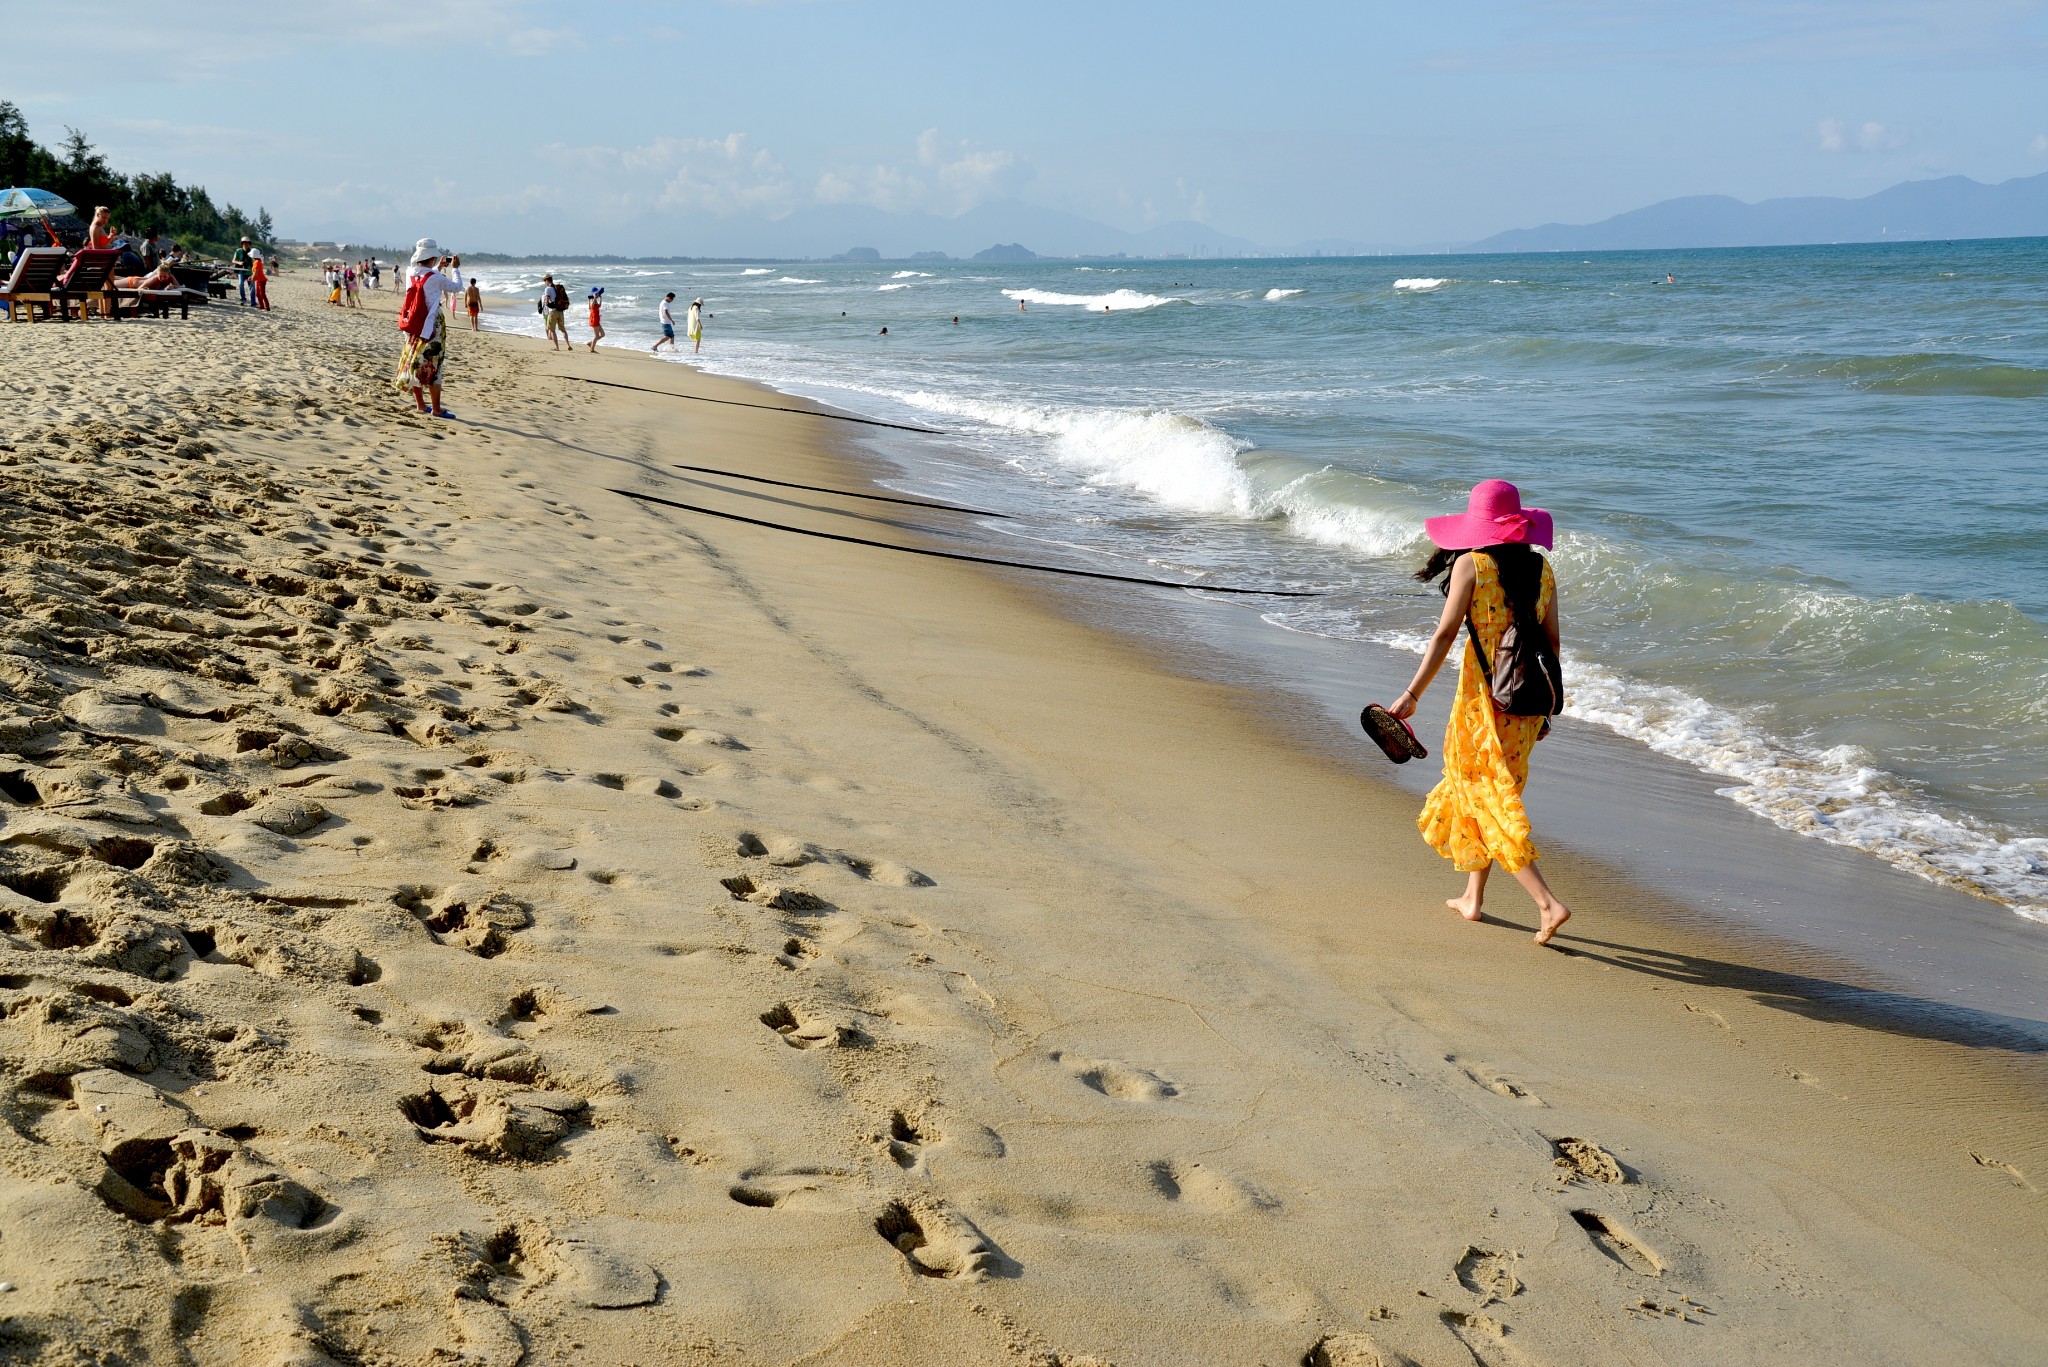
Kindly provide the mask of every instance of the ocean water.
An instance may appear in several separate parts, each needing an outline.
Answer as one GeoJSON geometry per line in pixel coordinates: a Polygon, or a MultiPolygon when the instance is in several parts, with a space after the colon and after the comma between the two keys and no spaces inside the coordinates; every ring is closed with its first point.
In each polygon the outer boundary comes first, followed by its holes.
{"type": "MultiPolygon", "coordinates": [[[[2012,241],[1674,252],[1254,261],[570,268],[573,292],[605,284],[610,342],[646,347],[663,290],[707,300],[705,367],[948,435],[889,442],[911,485],[1022,515],[986,529],[1046,558],[1226,583],[1322,588],[1323,598],[1258,606],[1270,627],[1419,651],[1439,601],[1405,578],[1426,553],[1422,518],[1460,508],[1475,481],[1503,476],[1553,513],[1572,714],[1725,780],[1725,796],[1794,833],[1846,846],[2048,922],[2048,238],[2012,241]]],[[[491,292],[533,293],[540,268],[482,271],[491,292]]],[[[537,333],[536,315],[513,311],[496,325],[537,333]]]]}

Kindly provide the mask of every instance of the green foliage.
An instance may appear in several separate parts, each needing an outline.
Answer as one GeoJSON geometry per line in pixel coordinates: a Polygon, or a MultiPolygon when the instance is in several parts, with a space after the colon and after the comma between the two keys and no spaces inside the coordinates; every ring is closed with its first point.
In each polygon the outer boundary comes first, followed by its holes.
{"type": "Polygon", "coordinates": [[[152,229],[200,254],[227,255],[244,234],[270,247],[274,235],[270,215],[262,208],[253,219],[230,204],[216,205],[202,186],[181,187],[170,173],[124,175],[112,169],[82,131],[68,127],[59,151],[53,152],[34,142],[18,106],[0,99],[0,187],[19,185],[46,189],[70,201],[85,219],[100,205],[109,207],[114,226],[139,237],[152,229]]]}

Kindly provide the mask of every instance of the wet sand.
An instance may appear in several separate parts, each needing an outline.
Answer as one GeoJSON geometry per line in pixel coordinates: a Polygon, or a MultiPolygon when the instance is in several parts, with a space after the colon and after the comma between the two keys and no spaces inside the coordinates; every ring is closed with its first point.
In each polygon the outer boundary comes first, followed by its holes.
{"type": "Polygon", "coordinates": [[[1577,895],[1562,954],[1531,947],[1528,910],[1503,888],[1497,924],[1469,927],[1441,908],[1445,868],[1412,834],[1414,795],[1308,746],[1267,700],[1081,622],[1020,576],[713,521],[620,498],[617,487],[882,541],[924,542],[927,514],[785,489],[678,482],[676,461],[857,490],[865,462],[825,419],[571,384],[573,374],[750,402],[805,405],[665,363],[462,331],[452,342],[449,424],[408,416],[389,387],[394,291],[347,315],[286,276],[270,316],[211,308],[182,323],[8,328],[0,678],[0,1042],[8,1069],[0,1222],[0,1339],[16,1359],[301,1363],[1734,1363],[2030,1361],[2047,1329],[2035,1279],[2048,1160],[2040,1052],[2023,1039],[1914,1032],[1813,997],[1614,870],[1565,856],[1550,867],[1577,895]]]}

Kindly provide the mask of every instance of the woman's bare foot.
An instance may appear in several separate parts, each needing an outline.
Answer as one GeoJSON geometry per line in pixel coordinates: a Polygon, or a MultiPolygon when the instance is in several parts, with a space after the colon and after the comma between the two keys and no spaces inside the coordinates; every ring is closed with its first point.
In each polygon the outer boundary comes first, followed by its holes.
{"type": "Polygon", "coordinates": [[[1533,938],[1537,945],[1547,945],[1556,933],[1571,916],[1569,908],[1561,902],[1553,900],[1547,905],[1539,906],[1540,928],[1533,938]]]}
{"type": "Polygon", "coordinates": [[[1446,900],[1446,905],[1457,913],[1464,919],[1471,922],[1483,921],[1483,913],[1478,900],[1468,896],[1446,900]]]}

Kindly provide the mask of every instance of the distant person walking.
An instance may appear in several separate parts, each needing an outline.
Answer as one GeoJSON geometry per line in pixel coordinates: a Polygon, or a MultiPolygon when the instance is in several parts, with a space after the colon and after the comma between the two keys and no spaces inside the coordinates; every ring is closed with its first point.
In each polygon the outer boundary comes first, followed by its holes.
{"type": "Polygon", "coordinates": [[[701,298],[694,299],[689,308],[686,320],[686,331],[693,344],[693,354],[700,353],[703,329],[703,302],[701,298]]]}
{"type": "Polygon", "coordinates": [[[542,292],[539,305],[544,321],[544,328],[553,350],[559,351],[565,343],[572,346],[565,319],[569,298],[566,287],[556,282],[551,274],[544,274],[542,292]]]}
{"type": "Polygon", "coordinates": [[[469,320],[473,331],[479,331],[479,317],[482,299],[478,283],[471,277],[464,292],[464,301],[469,320]]]}
{"type": "Polygon", "coordinates": [[[250,280],[250,252],[253,240],[245,236],[233,254],[231,260],[237,283],[239,303],[250,306],[253,302],[250,280]]]}
{"type": "Polygon", "coordinates": [[[457,257],[443,255],[433,238],[419,239],[406,276],[406,292],[398,315],[398,325],[407,338],[396,382],[401,389],[409,389],[419,412],[430,412],[438,418],[453,417],[442,405],[442,390],[445,378],[449,296],[459,296],[464,290],[457,257]],[[444,263],[453,273],[443,273],[444,263]]]}
{"type": "Polygon", "coordinates": [[[267,295],[267,283],[269,274],[267,264],[260,250],[252,250],[249,258],[252,304],[261,311],[270,311],[271,307],[267,295]]]}
{"type": "MultiPolygon", "coordinates": [[[[1548,730],[1548,716],[1511,714],[1496,701],[1505,686],[1537,676],[1536,663],[1545,644],[1553,663],[1561,644],[1554,578],[1549,561],[1533,548],[1552,545],[1553,523],[1548,511],[1522,507],[1518,488],[1503,480],[1488,480],[1473,488],[1465,513],[1427,519],[1425,532],[1439,548],[1415,577],[1427,583],[1445,575],[1446,603],[1413,681],[1387,710],[1400,718],[1410,717],[1464,627],[1470,631],[1443,744],[1443,777],[1426,799],[1417,824],[1425,840],[1467,877],[1466,891],[1446,904],[1469,921],[1480,922],[1488,874],[1496,861],[1515,878],[1536,903],[1540,921],[1535,943],[1547,944],[1572,913],[1553,893],[1535,864],[1539,857],[1522,797],[1533,747],[1548,730]]],[[[1561,709],[1561,694],[1549,706],[1561,709]]]]}
{"type": "Polygon", "coordinates": [[[604,286],[592,287],[589,297],[588,321],[593,334],[588,346],[589,351],[594,355],[599,341],[606,335],[602,325],[602,310],[604,286]]]}
{"type": "Polygon", "coordinates": [[[657,354],[664,343],[669,345],[673,351],[676,347],[676,339],[672,305],[676,297],[675,292],[668,292],[659,305],[659,324],[662,335],[650,350],[657,354]]]}

